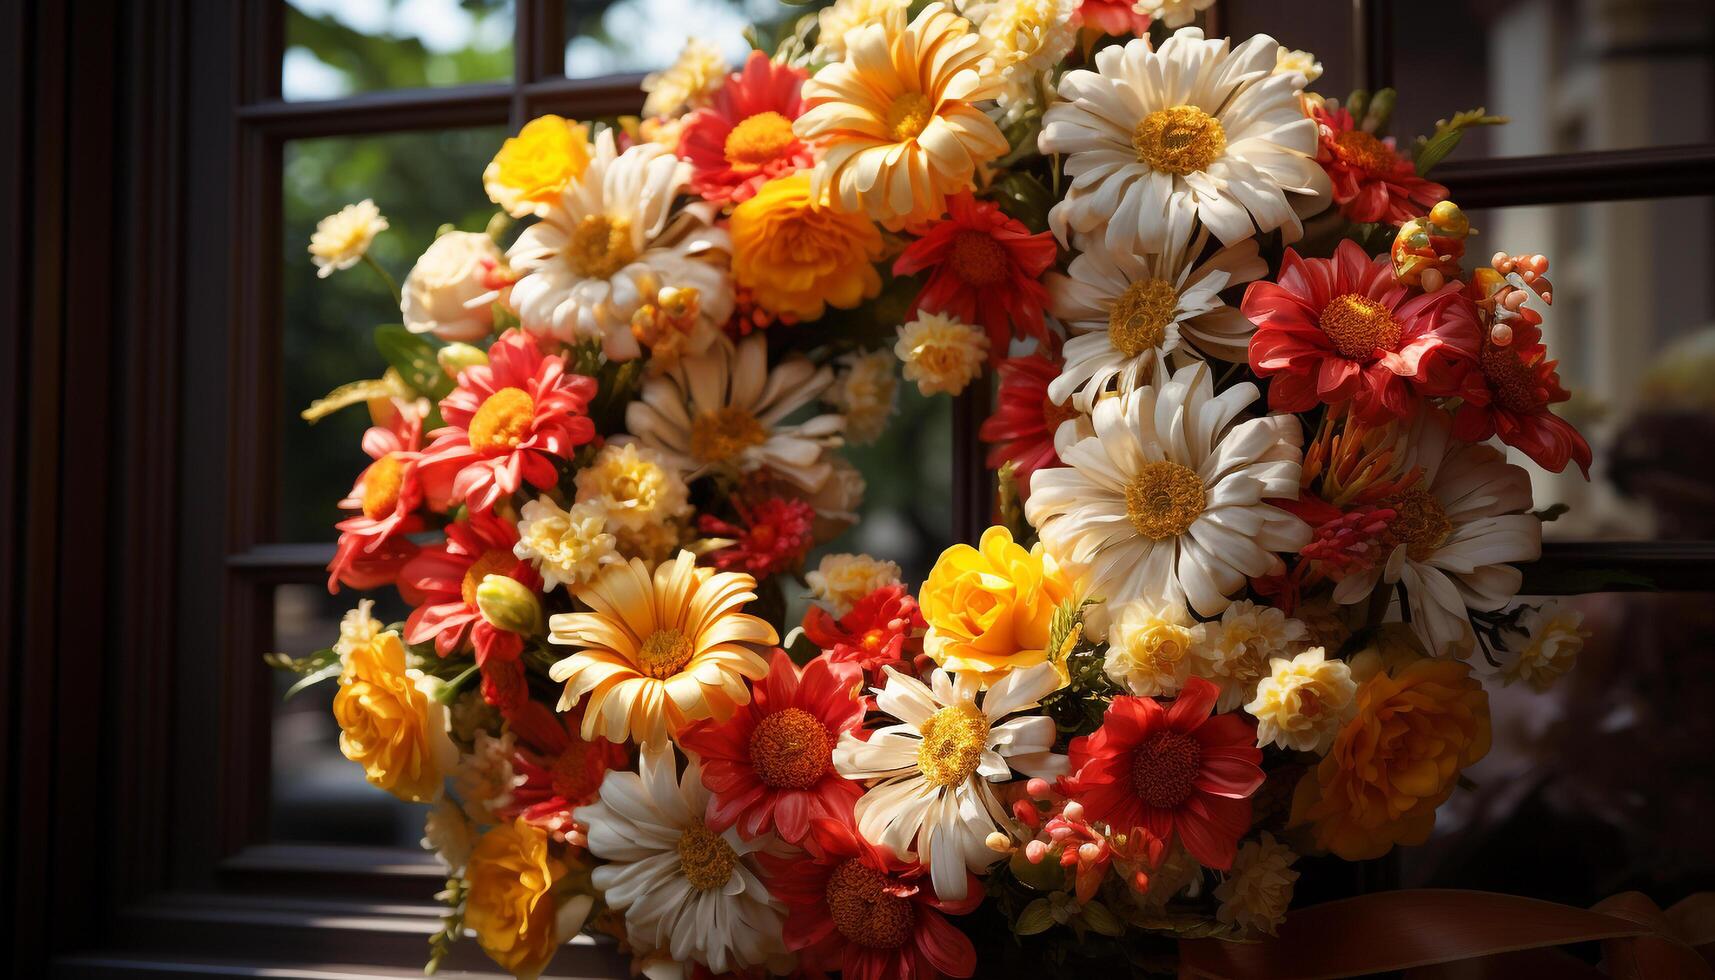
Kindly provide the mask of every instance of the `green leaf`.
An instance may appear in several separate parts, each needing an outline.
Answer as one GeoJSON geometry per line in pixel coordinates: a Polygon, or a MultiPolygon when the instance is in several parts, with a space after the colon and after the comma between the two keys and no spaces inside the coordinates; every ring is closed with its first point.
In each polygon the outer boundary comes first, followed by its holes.
{"type": "Polygon", "coordinates": [[[1021,936],[1032,935],[1044,932],[1055,924],[1049,900],[1045,897],[1035,899],[1024,908],[1013,927],[1014,933],[1021,936]]]}
{"type": "Polygon", "coordinates": [[[372,399],[383,398],[402,393],[384,378],[350,382],[341,386],[314,402],[300,413],[302,418],[312,424],[332,413],[352,405],[365,403],[372,399]]]}
{"type": "Polygon", "coordinates": [[[413,334],[400,324],[387,324],[376,327],[374,335],[375,344],[382,355],[409,387],[421,395],[438,402],[453,390],[453,382],[439,365],[436,355],[439,343],[424,335],[413,334]]]}
{"type": "Polygon", "coordinates": [[[1415,169],[1420,176],[1425,175],[1457,147],[1466,129],[1476,126],[1502,125],[1509,121],[1507,117],[1487,115],[1485,107],[1455,113],[1451,119],[1438,121],[1435,132],[1427,137],[1419,137],[1415,150],[1415,169]]]}
{"type": "Polygon", "coordinates": [[[301,677],[284,693],[283,700],[289,700],[310,687],[327,679],[338,676],[343,666],[339,661],[335,661],[301,677]]]}
{"type": "Polygon", "coordinates": [[[1081,907],[1081,917],[1085,925],[1097,933],[1112,937],[1118,937],[1124,933],[1125,925],[1112,911],[1098,901],[1091,901],[1081,907]]]}

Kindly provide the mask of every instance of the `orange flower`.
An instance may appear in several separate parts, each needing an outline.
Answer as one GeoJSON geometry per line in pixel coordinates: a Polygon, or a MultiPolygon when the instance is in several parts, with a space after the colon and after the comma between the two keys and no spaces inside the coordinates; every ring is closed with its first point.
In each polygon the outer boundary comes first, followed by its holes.
{"type": "Polygon", "coordinates": [[[1421,659],[1390,673],[1378,673],[1358,689],[1356,714],[1339,732],[1327,757],[1300,781],[1293,802],[1290,826],[1309,824],[1316,844],[1346,860],[1366,860],[1382,856],[1396,844],[1423,844],[1433,828],[1436,809],[1451,795],[1460,772],[1486,755],[1491,737],[1487,695],[1466,664],[1451,660],[1421,659]]]}
{"type": "Polygon", "coordinates": [[[860,213],[837,212],[811,193],[810,174],[803,172],[766,182],[755,195],[734,209],[729,230],[733,245],[733,272],[739,287],[751,291],[757,304],[771,313],[815,321],[823,315],[826,304],[847,310],[878,294],[882,282],[874,265],[882,256],[882,238],[873,223],[860,213]]]}
{"type": "MultiPolygon", "coordinates": [[[[1073,586],[1039,547],[1028,551],[1014,542],[1006,527],[996,526],[984,531],[978,549],[960,543],[944,551],[921,588],[920,606],[929,626],[924,651],[945,670],[979,672],[985,688],[1011,672],[1048,661],[1051,621],[1058,606],[1073,596],[1073,586]]],[[[1064,665],[1057,666],[1065,683],[1064,665]]]]}
{"type": "Polygon", "coordinates": [[[567,866],[551,854],[548,833],[519,816],[513,823],[496,825],[479,839],[469,860],[466,876],[469,887],[464,922],[474,933],[480,946],[497,964],[520,978],[536,978],[552,957],[563,937],[557,936],[555,899],[552,893],[556,881],[567,874],[567,866]]]}

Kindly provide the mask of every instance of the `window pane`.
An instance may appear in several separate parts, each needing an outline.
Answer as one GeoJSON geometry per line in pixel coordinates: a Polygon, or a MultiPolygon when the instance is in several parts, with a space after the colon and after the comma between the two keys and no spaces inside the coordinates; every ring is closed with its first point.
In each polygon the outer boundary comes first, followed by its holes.
{"type": "Polygon", "coordinates": [[[1311,85],[1312,91],[1343,100],[1356,82],[1351,57],[1352,3],[1294,3],[1248,2],[1222,2],[1212,9],[1220,14],[1219,32],[1237,42],[1257,34],[1268,34],[1287,48],[1312,51],[1324,68],[1323,76],[1311,85]]]}
{"type": "Polygon", "coordinates": [[[1393,131],[1405,143],[1456,111],[1479,106],[1512,119],[1511,124],[1472,132],[1455,159],[1630,148],[1710,142],[1715,136],[1715,6],[1706,2],[1594,3],[1546,0],[1496,5],[1488,0],[1456,0],[1446,4],[1394,4],[1398,104],[1393,131]]]}
{"type": "Polygon", "coordinates": [[[841,451],[863,475],[867,485],[859,523],[826,547],[821,552],[862,552],[900,564],[905,581],[914,587],[921,582],[940,552],[953,543],[951,515],[952,435],[952,399],[947,396],[924,397],[911,382],[900,382],[899,409],[882,438],[870,446],[847,446],[841,451]]]}
{"type": "Polygon", "coordinates": [[[483,190],[479,175],[507,133],[503,128],[478,129],[293,141],[285,149],[283,184],[284,324],[280,535],[284,541],[331,542],[340,513],[336,506],[367,461],[358,444],[369,419],[362,407],[347,408],[311,426],[297,414],[313,400],[350,381],[379,377],[386,367],[370,339],[374,326],[401,320],[389,290],[372,269],[360,264],[320,279],[305,249],[318,220],[352,202],[373,199],[391,226],[376,238],[369,253],[399,282],[444,222],[472,232],[482,230],[494,210],[483,190]]]}
{"type": "Polygon", "coordinates": [[[286,4],[285,49],[282,70],[282,96],[289,100],[327,99],[374,91],[509,80],[513,72],[514,0],[291,0],[286,4]]]}
{"type": "MultiPolygon", "coordinates": [[[[284,694],[296,678],[287,671],[276,672],[272,742],[270,837],[275,841],[355,844],[379,846],[415,846],[421,835],[425,811],[368,784],[361,768],[341,755],[331,707],[337,684],[330,678],[285,701],[284,694]]],[[[330,646],[338,638],[339,618],[358,601],[352,592],[332,597],[320,585],[281,585],[275,591],[275,649],[296,657],[330,646]]],[[[389,623],[402,620],[406,611],[390,593],[376,596],[375,617],[389,623]]]]}
{"type": "Polygon", "coordinates": [[[1622,890],[1639,889],[1665,907],[1715,881],[1715,840],[1707,832],[1708,815],[1715,806],[1715,768],[1708,764],[1707,747],[1715,736],[1715,715],[1707,710],[1715,685],[1705,657],[1687,656],[1686,638],[1706,636],[1715,628],[1715,605],[1707,594],[1591,594],[1564,601],[1583,612],[1583,628],[1592,633],[1574,668],[1542,695],[1519,683],[1506,688],[1489,682],[1494,741],[1488,756],[1466,772],[1476,789],[1457,792],[1438,813],[1435,836],[1424,847],[1400,849],[1404,885],[1488,889],[1560,901],[1584,908],[1622,890]]]}
{"type": "Polygon", "coordinates": [[[613,73],[656,70],[672,63],[688,38],[696,37],[718,46],[730,64],[736,64],[750,49],[742,34],[748,24],[787,23],[820,5],[785,7],[776,0],[566,0],[566,76],[579,79],[613,73]]]}
{"type": "Polygon", "coordinates": [[[1550,257],[1553,300],[1542,331],[1551,356],[1559,358],[1562,381],[1574,398],[1555,410],[1582,430],[1594,449],[1595,465],[1587,484],[1572,465],[1563,475],[1546,474],[1530,465],[1538,505],[1566,502],[1573,510],[1544,529],[1548,538],[1715,538],[1715,466],[1703,448],[1715,441],[1715,282],[1708,273],[1715,265],[1715,198],[1690,198],[1474,210],[1470,219],[1479,232],[1469,249],[1477,257],[1500,251],[1540,251],[1550,257]]]}

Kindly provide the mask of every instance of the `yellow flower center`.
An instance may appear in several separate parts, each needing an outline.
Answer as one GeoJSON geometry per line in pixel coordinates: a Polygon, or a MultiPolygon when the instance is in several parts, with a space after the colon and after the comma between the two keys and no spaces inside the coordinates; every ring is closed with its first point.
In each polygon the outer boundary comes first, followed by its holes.
{"type": "Polygon", "coordinates": [[[692,659],[693,647],[690,639],[678,629],[668,628],[653,631],[638,649],[637,661],[640,671],[655,679],[665,679],[678,673],[692,659]]]}
{"type": "Polygon", "coordinates": [[[753,413],[738,406],[725,406],[698,416],[692,425],[690,440],[692,454],[702,463],[723,463],[748,448],[762,444],[767,438],[767,431],[753,413]]]}
{"type": "Polygon", "coordinates": [[[956,275],[967,284],[977,286],[992,285],[1006,280],[1008,269],[1008,253],[992,236],[973,229],[959,231],[954,238],[949,254],[948,263],[956,275]]]}
{"type": "Polygon", "coordinates": [[[699,817],[684,831],[677,846],[683,876],[694,889],[705,892],[720,888],[729,881],[738,861],[737,854],[722,836],[709,831],[699,817]]]}
{"type": "Polygon", "coordinates": [[[981,754],[987,745],[990,727],[986,716],[972,704],[964,703],[940,709],[921,725],[922,743],[918,751],[918,765],[928,784],[938,787],[954,786],[967,780],[977,769],[981,754]]]}
{"type": "Polygon", "coordinates": [[[856,859],[849,859],[837,867],[829,877],[825,892],[825,901],[832,920],[839,932],[850,942],[869,948],[890,949],[899,947],[912,937],[914,922],[914,908],[909,900],[885,891],[886,879],[881,873],[856,859]]]}
{"type": "Polygon", "coordinates": [[[1388,308],[1379,302],[1354,294],[1347,293],[1333,298],[1321,313],[1319,321],[1322,330],[1342,356],[1359,360],[1371,360],[1378,350],[1395,350],[1401,337],[1401,326],[1388,308]]]}
{"type": "Polygon", "coordinates": [[[1389,534],[1396,542],[1407,545],[1407,554],[1414,561],[1427,561],[1451,534],[1452,524],[1443,507],[1430,491],[1421,487],[1412,487],[1383,503],[1395,511],[1396,516],[1389,526],[1389,534]]]}
{"type": "Polygon", "coordinates": [[[1157,110],[1146,115],[1135,127],[1132,142],[1138,160],[1155,170],[1182,176],[1206,170],[1226,149],[1226,135],[1220,121],[1196,106],[1181,105],[1157,110]]]}
{"type": "Polygon", "coordinates": [[[724,154],[727,161],[735,169],[754,170],[775,159],[795,141],[791,121],[777,111],[765,111],[746,118],[731,129],[724,145],[724,154]]]}
{"type": "Polygon", "coordinates": [[[1193,793],[1195,781],[1201,770],[1201,746],[1194,737],[1180,732],[1161,732],[1145,740],[1134,752],[1132,760],[1132,782],[1134,791],[1148,806],[1166,809],[1177,807],[1193,793]]]}
{"type": "Polygon", "coordinates": [[[393,452],[372,463],[364,475],[364,491],[362,497],[362,513],[371,520],[378,520],[392,513],[397,505],[403,484],[404,466],[393,452]]]}
{"type": "Polygon", "coordinates": [[[486,552],[468,567],[461,581],[461,596],[467,607],[473,609],[477,607],[477,591],[483,580],[490,574],[507,574],[519,561],[510,550],[494,549],[486,552]]]}
{"type": "Polygon", "coordinates": [[[1135,357],[1144,352],[1161,346],[1165,342],[1167,326],[1174,321],[1178,303],[1178,294],[1172,283],[1161,279],[1152,278],[1131,283],[1115,302],[1109,316],[1110,341],[1115,348],[1127,357],[1135,357]]]}
{"type": "Polygon", "coordinates": [[[1334,138],[1341,160],[1372,173],[1385,173],[1391,171],[1399,159],[1383,141],[1368,132],[1358,130],[1337,132],[1334,138]]]}
{"type": "Polygon", "coordinates": [[[631,240],[629,220],[623,217],[603,215],[588,215],[582,218],[572,233],[564,251],[565,260],[580,277],[603,279],[608,278],[633,260],[637,254],[631,240]]]}
{"type": "Polygon", "coordinates": [[[469,423],[468,436],[471,447],[479,453],[505,452],[515,448],[523,442],[534,420],[535,404],[528,392],[516,387],[504,387],[493,393],[481,404],[469,423]]]}
{"type": "Polygon", "coordinates": [[[768,715],[759,722],[749,741],[749,755],[759,778],[766,786],[802,790],[812,788],[830,767],[831,743],[827,729],[815,716],[799,708],[789,708],[768,715]]]}
{"type": "Polygon", "coordinates": [[[887,109],[884,126],[897,142],[902,142],[916,138],[927,125],[933,115],[933,103],[925,95],[915,92],[907,92],[894,99],[887,109]]]}
{"type": "Polygon", "coordinates": [[[1207,502],[1206,489],[1195,471],[1182,464],[1167,460],[1145,463],[1139,473],[1124,489],[1128,518],[1138,533],[1152,540],[1160,540],[1176,537],[1186,532],[1201,514],[1207,502]]]}

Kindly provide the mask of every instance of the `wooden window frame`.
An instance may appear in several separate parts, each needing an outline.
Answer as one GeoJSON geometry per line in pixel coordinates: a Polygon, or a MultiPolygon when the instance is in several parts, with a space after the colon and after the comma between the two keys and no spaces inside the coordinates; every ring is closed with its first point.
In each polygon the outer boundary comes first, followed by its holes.
{"type": "MultiPolygon", "coordinates": [[[[412,974],[438,921],[430,901],[441,874],[426,854],[265,843],[272,691],[258,655],[272,640],[272,590],[281,583],[320,582],[329,546],[274,544],[281,416],[281,159],[288,139],[519,123],[545,111],[585,117],[637,111],[637,75],[582,81],[559,77],[564,37],[560,0],[519,0],[515,79],[508,83],[371,93],[326,102],[290,103],[279,98],[284,8],[274,0],[66,0],[7,6],[0,18],[4,143],[27,151],[0,159],[1,393],[6,437],[0,451],[0,859],[15,941],[5,961],[21,976],[178,975],[192,961],[359,964],[365,975],[412,974]]],[[[1471,208],[1715,194],[1715,144],[1448,162],[1437,175],[1471,208]]],[[[1565,573],[1638,575],[1664,591],[1715,591],[1715,541],[1551,542],[1526,574],[1526,593],[1564,592],[1565,573]]],[[[979,384],[955,403],[954,534],[971,541],[989,521],[991,479],[976,435],[991,393],[979,384]]],[[[1356,76],[1371,88],[1389,83],[1392,0],[1353,0],[1351,50],[1356,76]]],[[[598,974],[612,965],[611,953],[589,943],[572,951],[571,968],[598,974]]],[[[449,967],[481,969],[482,958],[468,942],[449,967]]]]}

